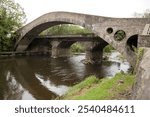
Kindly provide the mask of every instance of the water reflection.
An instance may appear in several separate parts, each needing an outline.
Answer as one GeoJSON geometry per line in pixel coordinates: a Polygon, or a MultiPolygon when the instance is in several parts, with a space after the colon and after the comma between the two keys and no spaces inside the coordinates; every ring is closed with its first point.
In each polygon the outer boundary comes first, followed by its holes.
{"type": "Polygon", "coordinates": [[[68,90],[68,87],[64,85],[61,85],[57,86],[52,82],[49,80],[51,79],[47,80],[43,80],[44,78],[45,77],[38,74],[35,74],[36,78],[40,81],[43,86],[49,89],[49,91],[51,91],[55,94],[59,96],[61,96],[65,94],[68,90]]]}
{"type": "Polygon", "coordinates": [[[90,75],[95,75],[101,78],[103,77],[110,76],[108,77],[115,75],[117,72],[122,71],[127,71],[130,65],[126,62],[122,62],[121,60],[117,59],[118,53],[114,52],[110,56],[108,61],[104,61],[102,65],[85,65],[80,61],[85,58],[83,57],[86,55],[74,55],[73,57],[67,58],[63,58],[53,59],[49,57],[45,56],[20,57],[17,58],[3,59],[0,60],[0,99],[19,99],[17,100],[26,99],[54,99],[58,96],[60,96],[66,93],[70,87],[77,83],[81,81],[86,77],[90,75]]]}
{"type": "Polygon", "coordinates": [[[12,75],[10,71],[9,70],[6,76],[7,88],[4,93],[4,99],[15,99],[19,100],[22,99],[22,95],[24,91],[23,90],[20,84],[16,81],[14,76],[12,75]]]}

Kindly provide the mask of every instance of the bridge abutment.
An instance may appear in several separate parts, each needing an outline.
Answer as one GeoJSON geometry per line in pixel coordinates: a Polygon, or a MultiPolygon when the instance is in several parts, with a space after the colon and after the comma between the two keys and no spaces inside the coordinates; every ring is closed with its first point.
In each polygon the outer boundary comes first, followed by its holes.
{"type": "Polygon", "coordinates": [[[86,54],[85,58],[85,62],[86,64],[93,63],[91,64],[97,63],[101,63],[103,59],[103,48],[108,44],[106,42],[101,39],[100,40],[102,41],[98,42],[93,42],[95,41],[91,42],[85,42],[85,48],[86,48],[85,52],[86,54]]]}
{"type": "Polygon", "coordinates": [[[85,59],[85,63],[87,64],[91,63],[89,64],[100,63],[101,63],[103,58],[103,50],[94,51],[90,50],[86,50],[85,52],[86,54],[85,59]]]}

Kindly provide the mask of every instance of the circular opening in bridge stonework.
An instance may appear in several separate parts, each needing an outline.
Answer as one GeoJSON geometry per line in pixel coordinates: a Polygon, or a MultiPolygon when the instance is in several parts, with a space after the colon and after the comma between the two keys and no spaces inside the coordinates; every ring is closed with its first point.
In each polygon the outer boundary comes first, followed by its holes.
{"type": "Polygon", "coordinates": [[[110,34],[114,31],[113,30],[110,26],[109,28],[106,29],[108,30],[106,30],[108,34],[110,34]]]}
{"type": "Polygon", "coordinates": [[[114,39],[117,41],[122,41],[126,36],[126,35],[125,31],[121,30],[118,30],[114,35],[114,39]]]}

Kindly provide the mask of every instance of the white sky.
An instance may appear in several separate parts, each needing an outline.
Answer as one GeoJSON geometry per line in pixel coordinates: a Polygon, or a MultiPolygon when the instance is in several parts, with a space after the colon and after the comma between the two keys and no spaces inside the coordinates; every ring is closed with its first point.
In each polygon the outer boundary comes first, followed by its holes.
{"type": "Polygon", "coordinates": [[[25,12],[27,16],[28,21],[26,22],[29,22],[42,15],[49,12],[58,11],[66,11],[71,12],[84,13],[88,14],[104,16],[113,17],[133,17],[134,12],[143,13],[146,9],[150,9],[150,0],[15,0],[15,2],[19,3],[24,9],[25,12]]]}

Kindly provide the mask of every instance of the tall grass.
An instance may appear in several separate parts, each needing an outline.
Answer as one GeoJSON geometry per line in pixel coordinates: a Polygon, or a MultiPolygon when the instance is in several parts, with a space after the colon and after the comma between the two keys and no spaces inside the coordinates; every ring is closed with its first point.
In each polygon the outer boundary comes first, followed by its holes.
{"type": "Polygon", "coordinates": [[[134,83],[135,77],[134,75],[128,74],[118,73],[112,78],[107,78],[99,79],[94,76],[91,76],[86,79],[82,82],[78,84],[71,88],[67,94],[62,98],[64,99],[83,100],[98,100],[115,99],[129,99],[133,83],[134,83]]]}

